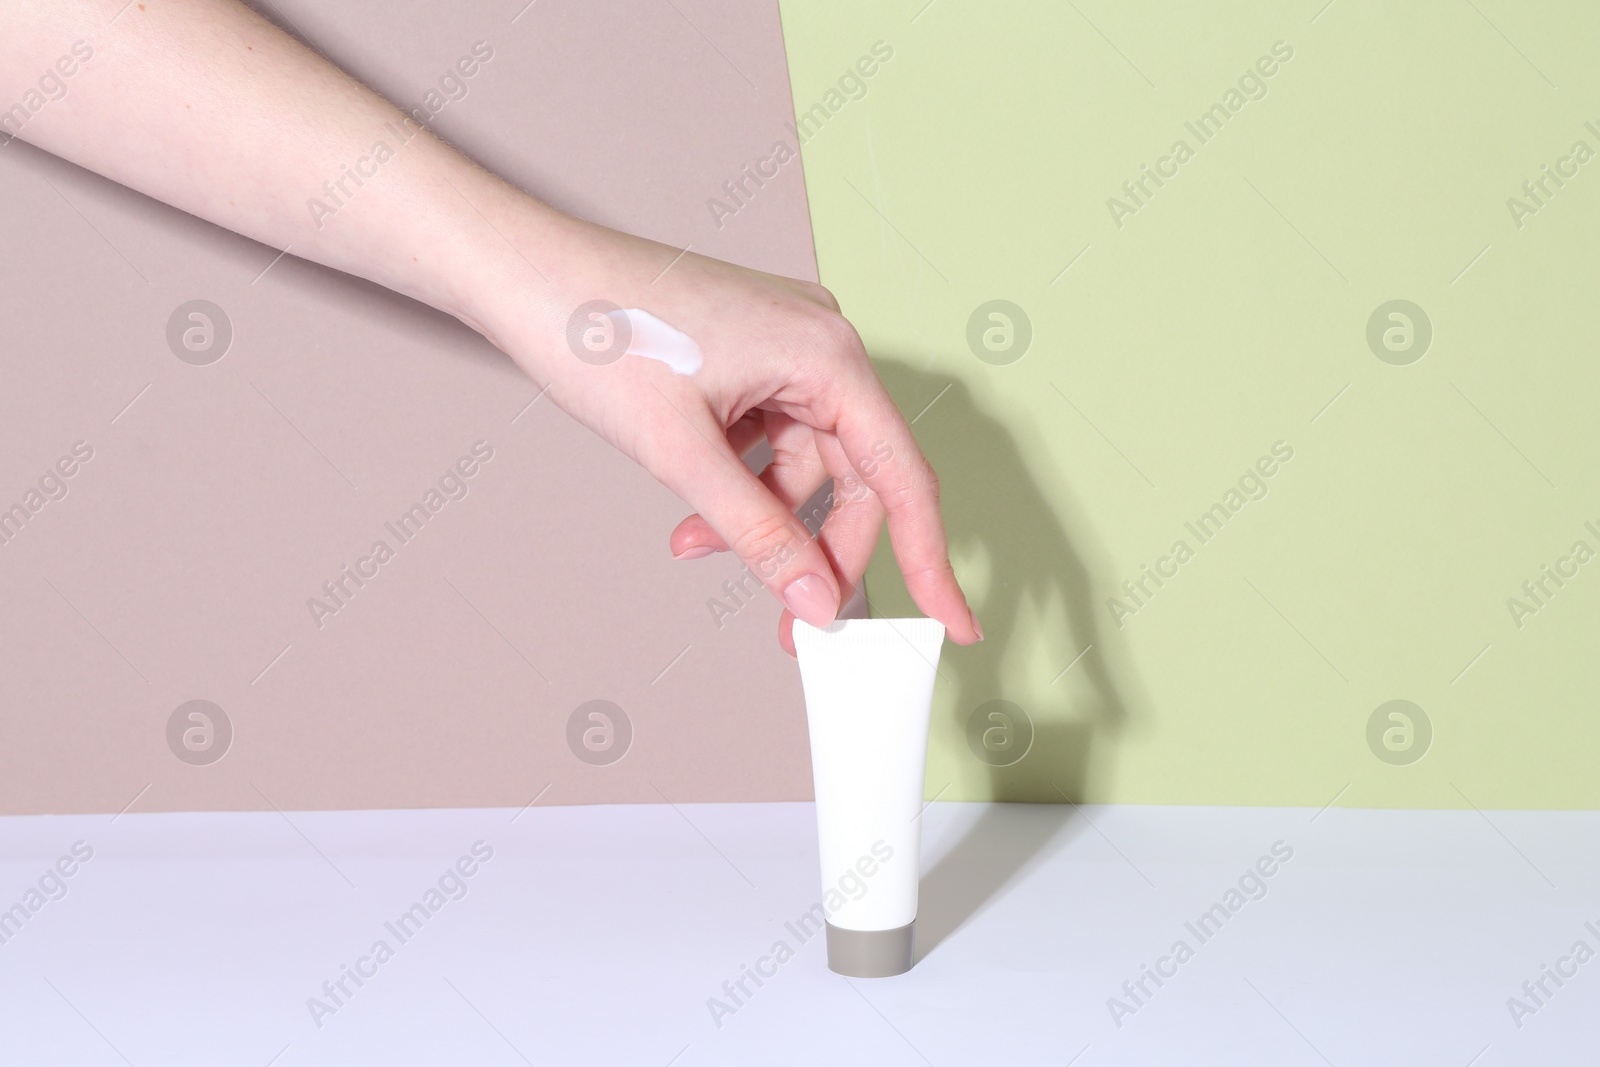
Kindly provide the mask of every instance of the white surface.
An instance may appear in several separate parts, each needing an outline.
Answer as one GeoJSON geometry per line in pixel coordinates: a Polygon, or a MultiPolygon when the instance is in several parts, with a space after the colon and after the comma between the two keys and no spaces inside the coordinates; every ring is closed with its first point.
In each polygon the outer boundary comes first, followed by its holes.
{"type": "Polygon", "coordinates": [[[1600,1015],[1600,959],[1588,963],[1518,1030],[1505,1001],[1581,938],[1600,948],[1584,921],[1600,922],[1600,813],[1409,812],[936,805],[927,811],[920,930],[925,958],[905,977],[849,981],[826,971],[821,937],[806,943],[719,1030],[705,1002],[771,947],[816,897],[815,830],[811,805],[590,807],[462,811],[0,818],[0,908],[8,907],[80,838],[95,855],[0,951],[0,1062],[7,1064],[365,1064],[936,1064],[1504,1065],[1593,1062],[1600,1015]],[[1294,857],[1119,1030],[1105,1002],[1168,946],[1280,839],[1294,857]],[[480,839],[495,855],[319,1030],[305,1002],[388,931],[384,928],[480,839]]]}
{"type": "Polygon", "coordinates": [[[796,619],[793,632],[805,699],[816,805],[820,877],[816,892],[829,922],[845,930],[878,931],[901,929],[917,915],[920,833],[933,685],[946,630],[940,622],[925,618],[839,619],[822,629],[796,619]]]}

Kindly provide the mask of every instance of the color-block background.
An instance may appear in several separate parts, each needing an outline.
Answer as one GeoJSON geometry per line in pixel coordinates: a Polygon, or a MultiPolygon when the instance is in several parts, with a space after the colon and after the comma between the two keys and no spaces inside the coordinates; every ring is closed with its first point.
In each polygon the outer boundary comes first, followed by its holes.
{"type": "MultiPolygon", "coordinates": [[[[1600,15],[1591,5],[1468,0],[1397,5],[1366,1],[1132,5],[1103,2],[979,4],[916,0],[886,6],[788,0],[781,5],[797,112],[822,104],[802,148],[822,280],[840,297],[941,474],[956,560],[989,634],[975,649],[947,648],[936,708],[927,793],[951,799],[1457,807],[1591,807],[1600,801],[1596,772],[1600,562],[1560,564],[1578,540],[1600,552],[1600,504],[1596,285],[1600,273],[1600,162],[1570,159],[1576,141],[1599,152],[1600,76],[1592,62],[1600,15]],[[1015,703],[1034,727],[1031,750],[1002,768],[976,758],[967,738],[973,712],[995,698],[1015,703]],[[1019,305],[1033,329],[1027,353],[1005,366],[979,360],[967,343],[969,316],[995,298],[1019,305]],[[1431,346],[1406,366],[1380,360],[1367,342],[1368,318],[1393,299],[1415,302],[1433,326],[1431,346]],[[1281,440],[1294,453],[1206,544],[1186,529],[1281,440]],[[1206,142],[1187,129],[1279,42],[1293,51],[1206,142]],[[1183,538],[1194,556],[1120,620],[1108,604],[1183,538]],[[1388,700],[1413,701],[1432,729],[1393,737],[1368,743],[1368,720],[1388,700]],[[1546,565],[1577,571],[1519,626],[1507,604],[1546,565]],[[1547,164],[1570,174],[1519,227],[1506,203],[1547,164]],[[1183,139],[1194,154],[1135,202],[1122,189],[1183,139]],[[878,41],[894,51],[867,79],[843,77],[878,41]],[[1138,209],[1116,221],[1108,198],[1138,209]]],[[[868,578],[878,614],[911,610],[885,549],[868,578]]]]}
{"type": "MultiPolygon", "coordinates": [[[[1600,562],[1585,562],[1557,589],[1546,575],[1581,542],[1600,552],[1594,347],[1600,83],[1588,53],[1600,15],[1585,6],[1471,2],[1158,5],[783,4],[741,3],[376,5],[278,1],[264,10],[408,107],[478,38],[498,56],[434,125],[476,158],[568,211],[781,274],[812,274],[806,194],[822,267],[942,474],[955,558],[990,634],[976,649],[945,648],[927,794],[950,799],[1592,808],[1600,562]],[[1393,299],[1420,306],[1433,338],[1419,360],[1382,361],[1368,343],[1369,318],[1393,299]],[[1294,455],[1205,543],[1187,529],[1281,441],[1294,455]],[[1019,307],[1032,336],[1025,353],[973,350],[996,299],[1019,307]],[[1388,751],[1373,714],[1391,699],[1413,702],[1432,734],[1388,751]],[[723,184],[797,140],[804,157],[738,204],[723,184]],[[1182,539],[1194,553],[1158,589],[1145,575],[1182,539]],[[1218,102],[1238,107],[1204,142],[1189,126],[1218,102]],[[1182,139],[1193,153],[1158,185],[1146,176],[1182,139]],[[1010,749],[995,724],[994,700],[1014,704],[1010,749]]],[[[718,628],[706,607],[739,572],[728,559],[672,564],[662,542],[683,505],[546,403],[516,371],[460,326],[404,300],[219,231],[17,143],[1,152],[0,501],[9,507],[80,437],[97,456],[0,557],[0,808],[7,812],[422,806],[610,801],[791,799],[810,795],[803,716],[793,664],[770,641],[777,606],[759,598],[718,628]],[[310,628],[303,603],[479,437],[498,450],[483,479],[324,631],[310,628]],[[170,309],[197,296],[223,304],[237,333],[227,358],[201,369],[177,362],[162,337],[170,309]],[[198,768],[175,760],[165,730],[176,706],[198,696],[227,708],[236,734],[226,759],[198,768]],[[636,735],[625,760],[595,768],[567,751],[568,717],[595,697],[626,707],[636,735]]],[[[910,612],[886,554],[870,575],[878,614],[910,612]]]]}

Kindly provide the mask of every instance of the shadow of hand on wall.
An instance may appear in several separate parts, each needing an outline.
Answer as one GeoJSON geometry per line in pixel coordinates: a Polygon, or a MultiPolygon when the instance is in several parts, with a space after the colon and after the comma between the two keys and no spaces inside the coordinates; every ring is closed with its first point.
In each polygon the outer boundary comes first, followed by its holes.
{"type": "Polygon", "coordinates": [[[918,441],[940,476],[943,512],[952,555],[975,574],[986,572],[986,584],[967,590],[985,631],[986,641],[968,648],[946,644],[936,702],[952,717],[947,685],[954,684],[953,720],[935,721],[935,730],[969,738],[961,756],[985,763],[992,799],[1054,805],[1035,809],[987,809],[922,878],[918,922],[919,959],[962,926],[1057,841],[1064,844],[1069,823],[1080,833],[1085,826],[1074,810],[1092,777],[1104,781],[1104,744],[1122,729],[1128,714],[1105,663],[1090,575],[1044,491],[1067,484],[1042,445],[1023,453],[1017,438],[1036,443],[1041,436],[1029,426],[1016,433],[979,408],[966,384],[921,373],[905,361],[876,358],[877,370],[902,410],[915,417],[918,441]],[[1016,677],[1042,626],[1066,637],[1043,677],[1016,677]],[[1021,709],[989,705],[1007,699],[1021,709]]]}

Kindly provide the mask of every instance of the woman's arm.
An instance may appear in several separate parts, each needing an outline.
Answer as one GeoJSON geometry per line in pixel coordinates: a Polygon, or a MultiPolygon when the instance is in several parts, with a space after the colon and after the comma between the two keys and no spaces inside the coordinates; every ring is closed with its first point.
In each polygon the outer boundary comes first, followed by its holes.
{"type": "Polygon", "coordinates": [[[961,644],[981,637],[949,564],[933,474],[833,299],[819,286],[746,270],[567,217],[474,165],[412,119],[234,0],[0,0],[0,109],[25,101],[67,56],[73,71],[66,94],[36,109],[0,111],[1,130],[183,210],[292,254],[374,281],[454,315],[504,350],[572,414],[636,460],[701,513],[673,533],[672,550],[683,557],[731,546],[794,614],[818,625],[829,622],[866,567],[884,515],[912,597],[961,644]],[[572,316],[593,300],[647,312],[693,338],[705,360],[694,375],[631,354],[608,363],[584,359],[568,340],[572,316]],[[829,476],[852,487],[815,541],[791,512],[829,476]],[[759,479],[739,459],[740,451],[765,433],[779,457],[759,479]]]}

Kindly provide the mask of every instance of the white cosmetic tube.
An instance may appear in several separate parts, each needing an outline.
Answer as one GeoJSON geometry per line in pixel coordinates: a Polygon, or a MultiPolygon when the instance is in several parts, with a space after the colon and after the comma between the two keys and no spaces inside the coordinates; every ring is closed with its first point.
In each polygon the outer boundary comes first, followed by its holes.
{"type": "Polygon", "coordinates": [[[814,778],[829,968],[852,977],[884,977],[909,971],[914,958],[913,927],[918,901],[921,820],[932,691],[945,632],[942,623],[926,618],[903,619],[843,619],[821,629],[796,620],[793,633],[806,704],[814,778]]]}

